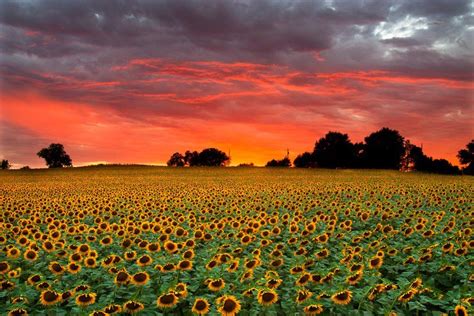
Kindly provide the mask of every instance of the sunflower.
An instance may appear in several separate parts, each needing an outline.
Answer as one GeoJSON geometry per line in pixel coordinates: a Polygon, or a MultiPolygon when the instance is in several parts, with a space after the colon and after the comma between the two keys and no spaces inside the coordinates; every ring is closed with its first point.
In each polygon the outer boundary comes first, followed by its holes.
{"type": "Polygon", "coordinates": [[[210,305],[206,299],[204,298],[196,298],[193,305],[192,310],[193,313],[200,315],[204,315],[208,313],[209,313],[210,305]]]}
{"type": "Polygon", "coordinates": [[[51,261],[48,267],[51,272],[56,275],[60,275],[64,273],[65,271],[65,270],[58,262],[54,261],[51,261]]]}
{"type": "Polygon", "coordinates": [[[409,302],[415,295],[417,291],[415,289],[411,289],[406,292],[400,295],[397,300],[404,303],[409,302]]]}
{"type": "Polygon", "coordinates": [[[241,307],[240,303],[235,296],[229,295],[225,295],[220,297],[216,300],[216,301],[219,306],[218,311],[224,316],[233,316],[237,314],[240,311],[241,307]]]}
{"type": "Polygon", "coordinates": [[[383,263],[383,257],[379,256],[373,256],[369,261],[369,268],[372,269],[377,269],[381,267],[383,263]]]}
{"type": "Polygon", "coordinates": [[[328,249],[324,248],[326,249],[323,249],[316,253],[316,257],[319,259],[322,259],[328,257],[330,253],[328,249]]]}
{"type": "Polygon", "coordinates": [[[243,295],[249,297],[253,297],[255,293],[258,290],[255,288],[251,288],[246,290],[243,292],[243,295]]]}
{"type": "Polygon", "coordinates": [[[266,285],[269,288],[274,289],[278,288],[281,284],[282,283],[282,279],[278,278],[271,278],[267,280],[266,285]]]}
{"type": "Polygon", "coordinates": [[[6,290],[13,289],[15,287],[15,283],[12,282],[7,280],[5,280],[0,283],[0,290],[6,290]]]}
{"type": "Polygon", "coordinates": [[[0,261],[0,274],[4,274],[8,272],[10,270],[10,266],[9,265],[6,261],[2,261],[1,263],[0,261]]]}
{"type": "Polygon", "coordinates": [[[27,316],[28,314],[28,313],[25,309],[21,308],[17,308],[8,312],[7,316],[27,316]]]}
{"type": "Polygon", "coordinates": [[[76,286],[74,289],[74,291],[75,293],[80,292],[84,292],[89,290],[90,288],[90,286],[85,284],[83,284],[76,286]]]}
{"type": "Polygon", "coordinates": [[[194,258],[195,254],[193,250],[192,249],[188,249],[190,250],[186,250],[182,255],[183,260],[184,259],[188,259],[189,260],[194,258]]]}
{"type": "Polygon", "coordinates": [[[162,269],[161,271],[166,273],[167,272],[172,272],[176,270],[176,267],[174,263],[166,263],[163,267],[162,265],[162,269]]]}
{"type": "Polygon", "coordinates": [[[40,293],[40,301],[42,305],[46,306],[50,306],[55,304],[59,302],[61,298],[60,294],[52,290],[46,290],[40,293]]]}
{"type": "Polygon", "coordinates": [[[346,278],[346,282],[351,285],[355,285],[356,284],[361,280],[363,276],[363,272],[361,271],[359,271],[354,274],[351,275],[346,278]]]}
{"type": "Polygon", "coordinates": [[[121,312],[122,310],[122,309],[121,305],[116,304],[112,304],[107,306],[103,309],[104,311],[105,312],[109,314],[116,314],[121,312]]]}
{"type": "Polygon", "coordinates": [[[109,316],[109,314],[103,311],[94,311],[90,313],[89,316],[109,316]]]}
{"type": "Polygon", "coordinates": [[[253,272],[254,274],[253,270],[248,270],[246,271],[245,271],[242,275],[240,279],[241,284],[242,283],[249,280],[253,279],[253,272]]]}
{"type": "Polygon", "coordinates": [[[311,280],[312,276],[310,273],[303,273],[298,279],[296,282],[296,285],[301,286],[303,286],[311,280]]]}
{"type": "Polygon", "coordinates": [[[229,266],[226,270],[229,272],[236,272],[239,266],[239,262],[240,263],[238,259],[233,259],[235,260],[230,261],[230,265],[229,266]]]}
{"type": "Polygon", "coordinates": [[[178,298],[185,298],[188,294],[187,287],[186,283],[179,282],[174,288],[173,291],[178,298]]]}
{"type": "Polygon", "coordinates": [[[144,285],[148,283],[150,277],[149,276],[147,272],[136,272],[132,277],[131,282],[136,285],[144,285]]]}
{"type": "Polygon", "coordinates": [[[76,262],[72,262],[68,264],[67,269],[71,274],[76,274],[81,271],[81,266],[75,263],[76,262]]]}
{"type": "Polygon", "coordinates": [[[97,265],[96,258],[92,257],[87,257],[84,261],[84,265],[89,268],[95,268],[97,265]]]}
{"type": "Polygon", "coordinates": [[[164,243],[164,247],[167,252],[171,254],[176,253],[178,251],[178,247],[177,244],[171,241],[167,241],[164,243]]]}
{"type": "Polygon", "coordinates": [[[81,254],[79,253],[75,253],[69,256],[69,260],[73,262],[81,262],[83,258],[81,254]]]}
{"type": "Polygon", "coordinates": [[[305,301],[310,298],[313,294],[313,293],[308,290],[304,289],[300,290],[298,290],[296,298],[296,302],[299,304],[303,303],[305,301]]]}
{"type": "Polygon", "coordinates": [[[263,305],[264,306],[269,306],[277,302],[278,300],[278,295],[275,291],[270,289],[271,290],[263,290],[259,291],[257,296],[259,304],[263,305]]]}
{"type": "Polygon", "coordinates": [[[153,263],[153,259],[148,255],[145,254],[136,260],[136,264],[141,267],[151,265],[153,263]]]}
{"type": "Polygon", "coordinates": [[[410,288],[417,289],[422,286],[423,282],[421,278],[417,278],[411,283],[410,288]]]}
{"type": "Polygon", "coordinates": [[[16,278],[20,276],[21,272],[21,268],[17,268],[14,270],[9,271],[7,275],[8,275],[9,278],[16,278]]]}
{"type": "Polygon", "coordinates": [[[131,261],[135,259],[137,254],[136,251],[128,251],[124,253],[124,257],[126,259],[124,260],[131,261]]]}
{"type": "Polygon", "coordinates": [[[22,296],[20,296],[12,298],[11,302],[13,303],[11,304],[28,304],[29,302],[29,301],[26,297],[22,296]]]}
{"type": "Polygon", "coordinates": [[[35,261],[38,257],[38,253],[36,251],[29,249],[31,250],[27,250],[24,254],[24,259],[28,261],[35,261]]]}
{"type": "Polygon", "coordinates": [[[345,290],[334,294],[331,296],[331,300],[336,304],[341,305],[346,305],[350,303],[352,296],[352,295],[351,291],[347,290],[345,290]]]}
{"type": "Polygon", "coordinates": [[[123,304],[123,311],[124,311],[131,314],[137,313],[144,309],[144,305],[142,303],[135,301],[130,300],[123,304]]]}
{"type": "Polygon", "coordinates": [[[128,284],[130,280],[130,276],[127,272],[128,271],[123,271],[119,271],[116,275],[114,281],[115,284],[120,285],[128,284]]]}
{"type": "Polygon", "coordinates": [[[217,279],[210,279],[206,280],[208,287],[211,291],[216,292],[222,290],[225,286],[225,281],[221,278],[217,279]]]}
{"type": "Polygon", "coordinates": [[[468,312],[465,306],[459,305],[456,306],[454,311],[456,316],[468,316],[468,312]]]}
{"type": "Polygon", "coordinates": [[[77,296],[75,301],[78,306],[85,307],[95,303],[96,298],[96,294],[94,293],[84,293],[77,296]]]}
{"type": "Polygon", "coordinates": [[[7,255],[8,257],[13,259],[17,259],[21,254],[20,250],[14,247],[10,248],[7,252],[7,255]]]}
{"type": "Polygon", "coordinates": [[[158,297],[156,303],[159,308],[171,308],[175,306],[178,302],[178,298],[174,293],[170,292],[171,293],[165,293],[158,297]]]}
{"type": "Polygon", "coordinates": [[[312,304],[314,305],[309,305],[304,308],[304,311],[306,316],[312,316],[320,314],[324,311],[323,306],[319,304],[312,304]]]}
{"type": "Polygon", "coordinates": [[[186,259],[181,261],[180,261],[177,266],[179,270],[185,271],[192,270],[193,265],[192,261],[186,259]]]}

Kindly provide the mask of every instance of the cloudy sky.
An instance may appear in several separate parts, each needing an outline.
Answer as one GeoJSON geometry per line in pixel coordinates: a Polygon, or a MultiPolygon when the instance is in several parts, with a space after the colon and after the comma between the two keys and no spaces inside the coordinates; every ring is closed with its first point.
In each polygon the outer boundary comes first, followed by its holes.
{"type": "Polygon", "coordinates": [[[75,165],[99,162],[147,163],[164,163],[173,152],[214,147],[231,152],[233,164],[248,162],[263,164],[269,159],[283,157],[288,147],[293,158],[298,153],[312,149],[316,140],[330,130],[348,133],[353,141],[360,141],[371,132],[385,126],[396,129],[431,156],[457,162],[455,153],[473,138],[474,114],[473,80],[474,54],[474,6],[469,0],[439,0],[253,1],[52,1],[0,0],[0,158],[7,158],[16,165],[42,166],[43,162],[35,155],[38,150],[52,142],[63,142],[75,165]]]}

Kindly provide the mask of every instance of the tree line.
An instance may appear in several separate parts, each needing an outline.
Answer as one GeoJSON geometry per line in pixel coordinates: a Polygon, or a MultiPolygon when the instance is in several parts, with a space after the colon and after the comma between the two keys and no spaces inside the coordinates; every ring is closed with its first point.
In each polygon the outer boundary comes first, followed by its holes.
{"type": "MultiPolygon", "coordinates": [[[[313,151],[301,153],[291,162],[288,154],[281,159],[273,159],[267,162],[266,167],[289,167],[293,166],[299,168],[316,168],[389,169],[409,171],[414,170],[444,174],[462,174],[474,175],[474,140],[467,144],[466,148],[459,150],[457,157],[464,168],[460,169],[444,159],[435,159],[424,154],[422,148],[411,144],[396,130],[385,127],[364,137],[364,142],[353,143],[347,134],[331,131],[316,141],[313,151]]],[[[206,148],[200,152],[187,150],[184,154],[177,152],[173,153],[167,163],[169,167],[222,166],[229,166],[231,156],[216,148],[206,148]]],[[[45,160],[46,165],[50,168],[72,167],[72,159],[66,152],[63,145],[58,143],[54,143],[38,151],[37,156],[45,160]]],[[[12,165],[4,158],[1,162],[1,169],[9,169],[12,165]]],[[[253,163],[238,165],[240,166],[251,167],[253,163]]],[[[30,169],[26,165],[23,169],[30,169]]]]}
{"type": "MultiPolygon", "coordinates": [[[[365,137],[364,142],[353,143],[347,134],[331,131],[316,141],[313,151],[300,154],[292,161],[295,168],[330,168],[375,169],[414,170],[444,174],[458,174],[462,173],[472,175],[474,171],[474,139],[465,148],[459,151],[457,156],[461,164],[466,166],[461,170],[445,159],[434,159],[424,154],[422,148],[411,144],[396,130],[385,127],[365,137]]],[[[272,159],[265,165],[269,167],[290,167],[291,163],[288,156],[280,160],[272,159]]]]}

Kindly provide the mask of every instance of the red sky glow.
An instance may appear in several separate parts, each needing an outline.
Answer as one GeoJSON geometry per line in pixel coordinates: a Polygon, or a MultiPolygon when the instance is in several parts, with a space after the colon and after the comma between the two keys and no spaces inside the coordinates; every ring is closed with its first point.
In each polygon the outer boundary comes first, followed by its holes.
{"type": "Polygon", "coordinates": [[[45,163],[35,155],[37,151],[53,142],[63,143],[76,166],[102,162],[164,164],[173,152],[216,147],[232,155],[232,165],[247,162],[263,165],[270,159],[283,157],[289,147],[291,157],[313,149],[315,141],[331,130],[348,133],[352,141],[361,141],[370,133],[386,126],[397,130],[414,144],[423,145],[425,154],[457,164],[456,152],[473,138],[474,115],[473,56],[474,15],[470,1],[407,1],[335,1],[314,2],[304,1],[139,1],[137,5],[95,1],[62,2],[50,1],[3,1],[1,5],[0,31],[0,158],[7,158],[16,166],[42,167],[45,163]]]}

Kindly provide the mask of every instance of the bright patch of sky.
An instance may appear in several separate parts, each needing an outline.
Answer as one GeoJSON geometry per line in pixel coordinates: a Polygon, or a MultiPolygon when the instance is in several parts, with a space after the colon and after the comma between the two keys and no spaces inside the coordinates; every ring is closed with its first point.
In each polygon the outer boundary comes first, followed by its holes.
{"type": "Polygon", "coordinates": [[[378,37],[383,40],[395,38],[407,38],[413,36],[416,32],[420,30],[424,30],[428,29],[428,23],[426,17],[412,17],[408,14],[404,19],[392,22],[382,22],[375,28],[374,33],[378,37]]]}

